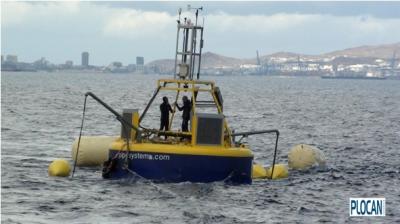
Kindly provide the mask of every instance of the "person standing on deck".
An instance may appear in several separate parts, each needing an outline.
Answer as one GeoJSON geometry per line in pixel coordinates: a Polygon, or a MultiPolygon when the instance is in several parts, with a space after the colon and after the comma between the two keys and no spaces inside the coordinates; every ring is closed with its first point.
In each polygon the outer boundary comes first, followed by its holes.
{"type": "Polygon", "coordinates": [[[160,105],[161,117],[160,127],[160,131],[164,131],[162,130],[168,131],[169,129],[169,112],[171,112],[172,114],[173,111],[168,101],[168,99],[165,95],[162,99],[163,99],[163,103],[160,105]]]}
{"type": "Polygon", "coordinates": [[[182,117],[182,131],[184,132],[188,132],[188,126],[190,118],[191,108],[192,110],[192,104],[189,100],[187,96],[183,96],[182,100],[183,102],[183,106],[181,107],[176,103],[175,103],[180,112],[181,111],[183,110],[182,117]]]}

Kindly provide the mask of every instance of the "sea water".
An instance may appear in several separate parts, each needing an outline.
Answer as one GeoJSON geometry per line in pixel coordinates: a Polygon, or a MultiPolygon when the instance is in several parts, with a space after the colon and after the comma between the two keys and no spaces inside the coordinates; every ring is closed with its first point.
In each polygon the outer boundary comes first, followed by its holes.
{"type": "MultiPolygon", "coordinates": [[[[223,183],[155,183],[144,180],[104,180],[101,176],[101,168],[77,168],[74,178],[64,178],[48,177],[47,170],[49,163],[56,158],[66,158],[72,163],[70,150],[73,141],[79,134],[85,92],[91,91],[119,112],[124,108],[139,108],[141,113],[156,88],[156,80],[169,76],[95,73],[10,73],[4,72],[1,76],[1,223],[291,223],[330,222],[334,223],[353,222],[380,222],[389,223],[400,222],[400,80],[329,80],[317,78],[300,78],[252,76],[201,77],[216,81],[222,92],[226,118],[232,128],[238,131],[245,131],[265,129],[279,129],[281,133],[279,141],[277,163],[287,163],[287,154],[291,147],[300,143],[314,145],[323,151],[327,158],[327,167],[321,170],[317,168],[301,172],[291,170],[289,178],[275,181],[264,180],[254,181],[252,185],[233,186],[223,183]],[[349,201],[350,197],[386,197],[386,217],[349,217],[349,201]]],[[[88,99],[83,135],[119,135],[120,125],[116,118],[92,99],[88,99]]],[[[254,152],[256,162],[263,164],[272,164],[274,135],[258,135],[246,140],[254,152]]],[[[159,124],[159,114],[160,94],[146,118],[145,126],[157,128],[159,124]]],[[[168,95],[173,103],[173,96],[168,95]]]]}

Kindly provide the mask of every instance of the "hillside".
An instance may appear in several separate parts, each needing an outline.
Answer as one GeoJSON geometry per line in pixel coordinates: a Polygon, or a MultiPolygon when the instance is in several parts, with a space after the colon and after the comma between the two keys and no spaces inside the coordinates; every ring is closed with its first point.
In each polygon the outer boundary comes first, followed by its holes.
{"type": "Polygon", "coordinates": [[[157,59],[159,60],[155,60],[150,62],[145,65],[149,67],[154,67],[154,66],[164,69],[171,69],[172,71],[175,61],[174,59],[157,59]]]}
{"type": "MultiPolygon", "coordinates": [[[[241,64],[245,63],[246,60],[223,56],[211,52],[207,52],[202,54],[202,63],[201,61],[202,68],[208,68],[227,67],[231,67],[238,66],[241,64]]],[[[174,66],[174,59],[162,59],[158,60],[155,60],[150,62],[146,64],[146,66],[153,67],[158,67],[160,70],[165,71],[172,71],[174,66]]]]}
{"type": "MultiPolygon", "coordinates": [[[[295,58],[299,57],[307,59],[316,59],[316,60],[328,57],[336,57],[336,63],[343,61],[344,64],[352,63],[354,61],[361,62],[370,61],[376,58],[389,59],[393,57],[393,54],[396,50],[398,57],[400,54],[400,41],[399,43],[368,46],[362,46],[335,51],[319,55],[310,55],[298,54],[290,52],[279,52],[268,55],[260,56],[260,60],[264,62],[268,61],[270,57],[295,58]]],[[[245,58],[241,59],[237,58],[229,57],[210,52],[203,53],[202,62],[202,67],[205,68],[232,67],[237,67],[243,64],[256,64],[256,58],[245,58]]],[[[153,61],[147,64],[149,66],[154,66],[162,69],[163,70],[173,70],[174,63],[174,59],[162,59],[153,61]]]]}
{"type": "Polygon", "coordinates": [[[239,65],[243,63],[243,61],[244,60],[231,57],[228,57],[220,55],[211,52],[207,52],[202,54],[202,67],[205,68],[225,67],[231,67],[239,65]]]}
{"type": "Polygon", "coordinates": [[[333,56],[337,57],[344,56],[352,57],[371,58],[376,58],[389,59],[393,57],[394,50],[395,51],[397,51],[400,55],[400,42],[397,42],[399,43],[380,45],[368,46],[368,45],[352,48],[331,52],[323,55],[324,56],[333,56]]]}

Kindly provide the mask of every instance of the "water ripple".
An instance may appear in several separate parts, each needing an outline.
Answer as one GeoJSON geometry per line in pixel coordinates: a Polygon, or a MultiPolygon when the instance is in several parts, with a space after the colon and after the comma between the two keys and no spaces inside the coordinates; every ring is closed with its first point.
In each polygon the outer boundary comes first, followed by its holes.
{"type": "MultiPolygon", "coordinates": [[[[238,77],[232,79],[225,77],[215,78],[222,91],[227,120],[236,131],[278,128],[281,133],[278,162],[286,163],[288,150],[297,143],[313,144],[323,151],[328,159],[327,168],[304,171],[291,171],[289,178],[277,181],[255,181],[252,185],[234,186],[221,183],[204,184],[186,183],[173,184],[157,183],[139,179],[113,181],[101,179],[100,168],[78,168],[74,178],[47,177],[47,166],[55,158],[71,158],[70,149],[73,140],[78,135],[85,91],[92,91],[120,112],[124,108],[143,108],[154,90],[156,79],[166,77],[119,74],[7,73],[2,74],[2,213],[1,220],[5,223],[53,223],[58,222],[81,223],[310,223],[319,222],[326,223],[365,222],[366,219],[348,218],[348,198],[382,196],[387,198],[387,216],[383,218],[371,218],[367,222],[399,223],[400,191],[400,159],[398,151],[400,144],[400,82],[392,81],[340,80],[324,80],[316,78],[238,77]]],[[[89,99],[84,135],[116,135],[120,128],[114,117],[93,101],[89,99]]],[[[257,161],[266,164],[272,163],[273,136],[253,136],[247,140],[253,147],[257,161]]],[[[158,126],[159,112],[156,107],[149,110],[145,126],[158,126]]],[[[156,105],[162,100],[156,98],[156,105]]]]}

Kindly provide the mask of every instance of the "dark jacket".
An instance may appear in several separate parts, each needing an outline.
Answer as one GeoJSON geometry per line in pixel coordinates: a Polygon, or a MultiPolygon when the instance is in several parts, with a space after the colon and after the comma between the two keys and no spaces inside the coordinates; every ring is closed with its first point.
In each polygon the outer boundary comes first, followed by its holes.
{"type": "Polygon", "coordinates": [[[169,119],[169,112],[171,112],[172,114],[173,111],[169,103],[165,103],[163,102],[160,106],[161,116],[161,120],[164,120],[169,119]]]}
{"type": "Polygon", "coordinates": [[[179,107],[179,105],[177,105],[178,108],[181,112],[183,109],[182,118],[185,120],[190,120],[190,116],[192,105],[191,101],[186,101],[182,107],[179,107]]]}

